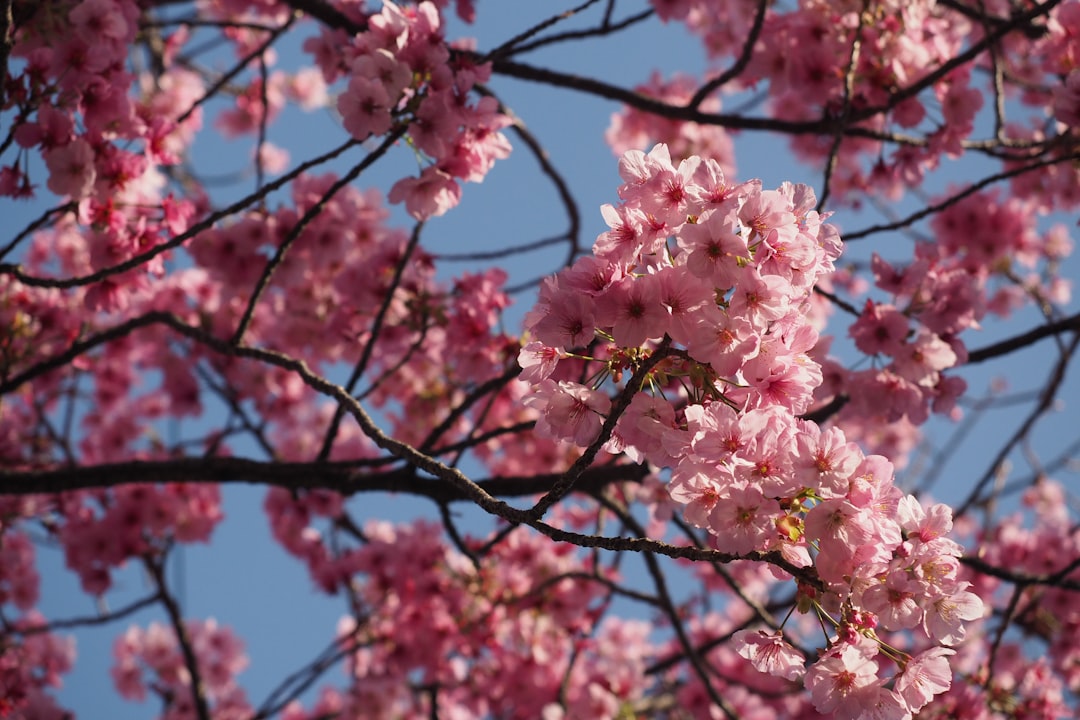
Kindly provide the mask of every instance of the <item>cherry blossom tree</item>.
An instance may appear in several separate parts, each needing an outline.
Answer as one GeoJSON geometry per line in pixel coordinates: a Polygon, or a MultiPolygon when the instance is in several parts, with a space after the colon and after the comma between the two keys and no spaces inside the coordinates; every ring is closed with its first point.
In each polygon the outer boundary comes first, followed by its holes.
{"type": "Polygon", "coordinates": [[[1080,321],[1070,297],[1071,235],[1080,201],[1080,0],[593,0],[552,6],[490,45],[468,37],[491,3],[328,0],[0,0],[0,609],[0,718],[94,717],[94,707],[66,707],[57,690],[75,666],[92,664],[119,695],[168,720],[383,718],[1069,718],[1080,706],[1080,536],[1074,492],[1079,443],[1068,403],[1080,321]],[[245,687],[246,639],[215,617],[191,615],[172,569],[185,548],[215,542],[229,520],[222,494],[232,484],[258,485],[273,547],[338,608],[340,620],[317,657],[289,657],[293,669],[261,697],[245,687]],[[568,157],[558,156],[507,99],[523,87],[615,103],[607,130],[585,140],[612,149],[605,200],[582,207],[568,157]],[[541,239],[524,220],[464,240],[449,227],[510,156],[530,158],[532,177],[514,190],[508,217],[525,217],[550,192],[565,232],[541,239]],[[666,54],[665,45],[626,42],[675,30],[702,48],[707,66],[631,80],[535,60],[593,45],[614,56],[666,54]],[[96,614],[48,618],[42,611],[42,555],[58,554],[96,614]],[[302,111],[334,118],[327,138],[275,132],[302,111]],[[77,653],[80,631],[104,625],[114,633],[111,659],[77,653]],[[223,178],[212,155],[240,148],[250,172],[223,178]],[[370,511],[378,494],[413,518],[395,523],[370,511]],[[145,593],[124,603],[117,577],[135,569],[145,593]],[[775,185],[756,179],[781,156],[793,174],[775,185]]]}

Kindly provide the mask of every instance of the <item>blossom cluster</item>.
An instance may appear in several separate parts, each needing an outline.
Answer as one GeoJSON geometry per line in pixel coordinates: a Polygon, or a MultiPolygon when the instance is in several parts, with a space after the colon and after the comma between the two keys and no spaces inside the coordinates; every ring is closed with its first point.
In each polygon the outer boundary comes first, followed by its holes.
{"type": "MultiPolygon", "coordinates": [[[[501,373],[517,349],[499,327],[499,312],[510,302],[502,290],[506,275],[498,270],[463,275],[450,287],[436,282],[430,257],[418,248],[391,292],[391,282],[409,244],[405,232],[384,225],[388,214],[376,195],[347,187],[325,202],[322,212],[306,226],[256,307],[247,334],[248,342],[302,357],[317,371],[355,356],[358,342],[368,343],[387,295],[393,300],[382,314],[378,341],[369,359],[372,373],[397,372],[397,383],[371,387],[371,401],[385,412],[396,435],[417,445],[448,413],[464,387],[501,373]],[[417,338],[425,338],[424,352],[416,352],[417,338]]],[[[82,392],[90,405],[80,416],[79,452],[89,463],[165,458],[167,450],[147,436],[146,428],[165,417],[200,418],[207,413],[206,378],[218,377],[266,419],[266,432],[283,458],[301,461],[317,457],[330,425],[333,407],[315,402],[313,394],[293,373],[224,358],[195,344],[184,347],[164,341],[166,330],[152,327],[105,344],[80,365],[82,392]],[[161,381],[141,385],[140,373],[155,372],[161,381]]],[[[5,372],[15,375],[47,354],[60,352],[96,325],[107,327],[128,316],[163,310],[218,337],[229,338],[249,305],[261,263],[303,212],[325,195],[336,176],[299,176],[292,185],[292,202],[201,233],[187,248],[192,265],[126,297],[124,313],[84,314],[85,291],[62,292],[0,279],[0,315],[20,330],[10,337],[5,372]]],[[[89,594],[99,595],[111,588],[112,571],[133,558],[161,552],[173,542],[207,542],[222,517],[220,490],[215,485],[127,485],[111,490],[74,492],[9,509],[13,517],[32,517],[48,508],[55,513],[50,528],[64,549],[66,562],[89,594]]],[[[57,404],[69,398],[74,377],[52,372],[0,406],[0,456],[8,467],[35,467],[53,462],[31,413],[36,403],[57,404]]],[[[73,225],[63,224],[55,230],[36,234],[27,266],[35,271],[58,258],[77,274],[90,240],[73,225]]],[[[376,449],[352,422],[339,430],[330,455],[332,459],[371,457],[376,449]]],[[[486,421],[497,425],[514,407],[508,396],[486,421]]],[[[26,575],[8,590],[0,580],[0,595],[26,596],[26,575]]],[[[304,554],[317,578],[332,573],[312,552],[304,554]]],[[[453,439],[469,430],[468,417],[446,430],[453,439]]],[[[289,533],[282,529],[279,539],[292,550],[289,533]]],[[[7,552],[15,554],[20,542],[13,538],[7,552]]],[[[221,440],[211,433],[207,447],[221,440]]]]}
{"type": "Polygon", "coordinates": [[[64,712],[50,693],[62,685],[62,676],[71,670],[75,657],[75,643],[73,638],[59,636],[50,631],[47,621],[35,607],[39,599],[40,578],[36,568],[34,547],[29,536],[0,519],[0,620],[3,631],[0,635],[0,717],[61,717],[64,712]]]}
{"type": "Polygon", "coordinates": [[[62,685],[62,676],[71,670],[76,656],[74,638],[62,637],[49,632],[45,619],[38,611],[28,611],[15,622],[5,622],[4,633],[0,638],[0,717],[31,718],[62,718],[67,714],[51,694],[62,685]]]}
{"type": "MultiPolygon", "coordinates": [[[[4,247],[0,289],[0,381],[18,386],[0,401],[0,468],[18,474],[94,465],[223,458],[251,439],[271,462],[349,462],[357,477],[392,460],[292,371],[220,349],[259,351],[329,378],[353,367],[347,389],[395,438],[435,458],[480,463],[499,480],[565,470],[588,448],[649,466],[641,487],[614,482],[604,500],[634,498],[650,510],[649,538],[664,538],[673,507],[732,562],[695,564],[695,600],[648,624],[611,617],[620,567],[519,529],[447,543],[433,524],[354,523],[344,496],[331,491],[271,488],[264,505],[275,540],[305,566],[319,591],[348,597],[353,613],[339,628],[348,689],[325,689],[309,711],[297,701],[283,711],[288,720],[330,717],[629,717],[674,702],[693,717],[717,717],[716,687],[740,717],[1067,717],[1066,693],[1080,693],[1080,620],[1073,603],[1077,571],[1062,558],[1080,553],[1061,487],[1042,477],[1023,498],[1029,514],[992,522],[972,540],[998,577],[962,566],[947,506],[923,504],[893,486],[893,472],[931,411],[955,415],[964,382],[947,371],[968,357],[962,334],[1032,301],[1045,308],[1070,297],[1057,267],[1072,249],[1065,227],[1035,232],[1036,215],[1077,205],[1080,171],[1074,162],[1047,162],[1074,151],[1080,120],[1080,2],[1052,3],[1046,22],[1005,33],[969,67],[962,63],[895,103],[898,88],[909,87],[1024,10],[989,0],[979,20],[956,3],[801,0],[790,4],[654,0],[660,18],[686,20],[716,57],[740,54],[760,11],[764,24],[735,89],[766,83],[767,111],[778,128],[842,120],[848,135],[796,134],[796,151],[817,164],[830,160],[830,197],[851,202],[867,191],[896,198],[944,161],[969,151],[983,99],[978,82],[1001,76],[1008,100],[1034,109],[1034,121],[995,128],[1012,195],[954,189],[941,198],[911,261],[875,256],[870,265],[879,295],[865,303],[849,333],[868,363],[852,371],[827,358],[820,288],[857,289],[859,280],[836,269],[841,243],[806,186],[729,182],[735,164],[727,131],[632,109],[615,117],[607,139],[620,152],[658,140],[667,145],[622,155],[620,202],[601,209],[608,226],[589,255],[543,284],[523,348],[501,328],[507,274],[489,267],[441,283],[419,236],[387,227],[382,198],[341,184],[334,173],[295,172],[271,195],[261,175],[284,170],[288,155],[263,137],[290,102],[306,110],[333,106],[353,146],[404,140],[424,167],[387,194],[419,221],[445,212],[507,152],[509,118],[484,88],[493,69],[446,35],[445,0],[383,5],[378,12],[352,0],[307,5],[332,17],[303,46],[318,66],[290,74],[275,69],[274,41],[302,17],[275,0],[199,0],[190,16],[164,15],[135,0],[15,2],[0,110],[12,123],[0,150],[16,156],[0,169],[0,199],[28,199],[43,186],[64,201],[4,247]],[[184,162],[207,113],[217,108],[212,124],[226,139],[258,135],[256,189],[243,207],[198,231],[214,203],[184,162]],[[228,83],[217,86],[192,59],[204,33],[218,33],[237,58],[228,83]],[[765,631],[747,608],[784,583],[798,612],[765,631]],[[984,612],[980,597],[1005,608],[994,644],[966,642],[984,612]],[[651,631],[679,621],[689,636],[656,643],[651,631]],[[811,421],[831,399],[847,400],[827,425],[811,421]],[[727,597],[724,613],[697,611],[696,599],[727,597]],[[705,658],[716,676],[696,677],[686,659],[705,658]],[[1027,660],[1033,642],[1049,648],[1044,658],[1027,660]],[[167,313],[186,333],[154,322],[167,313]],[[517,356],[525,383],[510,382],[517,356]]],[[[54,634],[36,608],[40,585],[31,538],[47,534],[87,593],[103,600],[125,562],[163,562],[176,543],[208,542],[223,517],[219,488],[211,484],[133,484],[0,499],[0,716],[63,717],[51,695],[73,663],[74,642],[54,634]]],[[[130,628],[116,643],[113,680],[124,698],[159,695],[169,720],[196,717],[188,643],[214,718],[249,718],[253,711],[235,679],[246,663],[239,640],[212,620],[188,620],[181,633],[162,625],[130,628]]],[[[692,78],[656,76],[636,91],[671,105],[718,113],[720,99],[698,95],[692,78]]],[[[598,535],[606,512],[577,497],[545,520],[598,535]]],[[[458,16],[472,20],[473,0],[456,0],[458,16]]],[[[662,599],[622,592],[657,608],[662,599]]]]}
{"type": "MultiPolygon", "coordinates": [[[[1009,102],[1032,112],[1025,122],[1007,122],[997,133],[1016,147],[1032,147],[1076,130],[1074,118],[1077,58],[1074,41],[1080,28],[1080,9],[1075,2],[1050,3],[1047,22],[1020,24],[1008,3],[989,3],[984,10],[986,23],[961,7],[925,0],[898,2],[891,0],[871,3],[801,0],[794,4],[768,6],[746,71],[731,79],[725,90],[763,89],[773,118],[798,122],[876,109],[858,123],[868,134],[848,137],[835,149],[827,138],[810,134],[792,136],[792,149],[810,162],[821,163],[836,153],[830,188],[836,201],[858,204],[864,193],[882,194],[896,200],[907,189],[920,186],[927,174],[979,145],[971,140],[977,129],[976,120],[995,74],[1005,78],[1009,102]],[[959,53],[984,40],[990,32],[1015,22],[1014,31],[1002,34],[970,62],[941,73],[959,53]],[[922,135],[926,142],[898,142],[892,147],[871,134],[886,138],[895,132],[904,141],[914,132],[922,135]],[[899,89],[920,88],[896,103],[889,100],[899,89]],[[1058,119],[1047,128],[1045,118],[1058,119]]],[[[664,22],[679,22],[700,37],[710,58],[738,58],[752,33],[759,6],[749,3],[696,0],[652,0],[652,4],[664,22]]],[[[1080,197],[1080,172],[1066,164],[1052,163],[1011,179],[1013,193],[1059,210],[1075,207],[1080,197]]],[[[1005,166],[1019,168],[1029,160],[1022,152],[1005,166]]],[[[1067,155],[1072,144],[1062,141],[1052,153],[1067,155]]]]}
{"type": "MultiPolygon", "coordinates": [[[[800,605],[836,626],[826,652],[804,672],[816,708],[840,717],[907,717],[948,687],[947,657],[964,636],[964,623],[983,617],[982,603],[958,574],[961,546],[945,537],[951,528],[951,511],[943,504],[927,509],[892,485],[893,465],[884,457],[864,454],[838,427],[823,428],[798,416],[810,410],[823,373],[809,354],[819,338],[806,312],[818,277],[830,271],[841,250],[837,234],[814,209],[814,195],[807,187],[787,185],[769,192],[753,181],[729,187],[716,161],[691,157],[674,166],[664,144],[647,153],[627,151],[620,162],[620,205],[603,208],[610,230],[598,237],[592,254],[547,281],[526,324],[533,339],[519,354],[523,378],[536,384],[528,403],[538,411],[537,431],[585,446],[605,440],[607,449],[670,470],[669,492],[692,524],[710,531],[715,547],[739,557],[774,552],[797,568],[812,568],[822,589],[799,581],[800,605]],[[880,638],[876,632],[913,631],[932,647],[912,658],[880,638]],[[559,364],[567,357],[588,357],[599,367],[589,384],[562,377],[559,364]],[[613,378],[620,399],[629,399],[608,439],[600,436],[616,405],[602,384],[613,378]],[[895,661],[896,676],[884,675],[884,667],[895,661]]],[[[743,649],[758,668],[792,678],[805,671],[778,636],[742,636],[743,649]]]]}
{"type": "MultiPolygon", "coordinates": [[[[971,538],[983,551],[981,558],[992,566],[1009,568],[1036,577],[1059,577],[1063,582],[1033,587],[1023,595],[1014,609],[1016,624],[1024,634],[1010,635],[999,652],[992,676],[985,678],[975,675],[972,688],[949,699],[955,704],[963,701],[964,694],[993,698],[1009,698],[1011,704],[1028,711],[1067,717],[1075,711],[1068,707],[1066,693],[1080,693],[1080,666],[1077,647],[1080,642],[1080,610],[1075,601],[1075,584],[1080,575],[1072,561],[1080,550],[1080,532],[1069,516],[1066,486],[1046,476],[1041,477],[1023,493],[1019,510],[980,530],[971,538]],[[1046,642],[1046,652],[1033,663],[1024,657],[1025,636],[1046,642]]],[[[990,575],[971,574],[975,591],[996,603],[1004,603],[1013,589],[990,575]]]]}
{"type": "MultiPolygon", "coordinates": [[[[717,161],[726,175],[730,177],[735,175],[735,159],[733,139],[722,126],[686,122],[664,117],[629,107],[613,115],[604,139],[618,157],[628,150],[638,149],[660,143],[666,145],[673,160],[679,160],[693,156],[707,157],[717,161]]],[[[680,74],[665,81],[658,73],[654,73],[647,83],[637,86],[635,92],[678,107],[690,104],[698,83],[692,76],[680,74]]],[[[721,102],[714,94],[704,98],[698,107],[701,112],[716,113],[721,110],[721,102]]]]}
{"type": "Polygon", "coordinates": [[[1042,307],[1063,307],[1071,300],[1071,284],[1060,275],[1061,262],[1073,251],[1067,229],[1059,224],[1037,233],[1035,202],[1014,198],[1003,200],[994,192],[976,192],[948,206],[930,222],[935,242],[916,242],[912,259],[903,264],[874,253],[869,263],[877,289],[884,297],[866,300],[860,314],[847,330],[857,350],[871,358],[871,367],[848,370],[830,358],[823,361],[825,381],[814,395],[821,402],[842,394],[849,399],[835,421],[852,437],[901,464],[917,438],[918,428],[933,412],[955,417],[961,414],[956,402],[968,388],[962,377],[944,372],[968,361],[965,335],[980,328],[986,315],[1006,317],[1029,303],[1042,307]]]}
{"type": "MultiPolygon", "coordinates": [[[[174,629],[155,622],[145,629],[133,625],[115,641],[113,648],[114,662],[110,670],[117,693],[130,700],[143,701],[151,691],[166,701],[167,709],[161,716],[163,720],[185,720],[199,716],[192,691],[192,677],[174,629]]],[[[242,644],[228,628],[220,626],[213,619],[185,621],[184,628],[187,641],[197,663],[202,694],[214,719],[228,720],[250,717],[254,711],[235,677],[247,667],[248,662],[242,644]]]]}
{"type": "Polygon", "coordinates": [[[387,1],[380,12],[367,17],[368,31],[354,36],[342,52],[341,32],[323,29],[321,35],[304,44],[314,55],[328,84],[344,74],[349,83],[336,102],[346,130],[357,140],[388,134],[395,125],[408,126],[408,142],[421,156],[429,159],[419,177],[399,180],[387,194],[391,202],[404,202],[409,213],[419,220],[444,213],[458,203],[462,191],[458,181],[481,182],[496,160],[509,156],[510,145],[500,130],[512,123],[491,96],[470,102],[470,90],[490,78],[490,64],[477,65],[460,53],[454,54],[443,36],[442,17],[435,3],[425,2],[403,8],[387,1]]]}
{"type": "MultiPolygon", "coordinates": [[[[366,543],[342,555],[360,607],[366,609],[361,619],[345,617],[339,625],[340,644],[347,653],[348,689],[343,692],[327,686],[309,711],[296,701],[284,710],[286,720],[303,720],[332,714],[369,718],[488,717],[557,719],[561,717],[615,718],[645,691],[644,665],[655,649],[648,640],[649,623],[608,618],[600,623],[606,592],[602,580],[615,580],[616,575],[583,559],[575,549],[524,531],[512,532],[478,563],[444,544],[439,527],[421,520],[405,526],[373,520],[362,527],[366,543]],[[437,693],[420,692],[415,688],[438,688],[437,693]]],[[[467,546],[475,550],[484,542],[466,537],[467,546]]]]}
{"type": "MultiPolygon", "coordinates": [[[[793,133],[792,149],[813,165],[827,164],[831,202],[859,205],[867,195],[899,200],[906,189],[920,186],[927,174],[988,141],[975,139],[986,96],[992,92],[1009,110],[994,109],[997,139],[1018,150],[1001,164],[1010,175],[1010,198],[1005,202],[997,192],[955,188],[934,198],[933,238],[917,237],[913,262],[876,256],[871,269],[884,296],[867,301],[851,333],[858,349],[872,358],[870,366],[851,372],[829,356],[825,341],[815,349],[825,377],[814,398],[823,403],[838,397],[850,399],[835,422],[854,440],[904,466],[931,411],[957,417],[956,401],[967,387],[961,378],[943,371],[967,361],[963,332],[976,329],[985,313],[1004,316],[1024,304],[1059,307],[1070,300],[1070,284],[1060,276],[1060,261],[1072,250],[1065,227],[1036,231],[1039,216],[1076,207],[1080,196],[1080,171],[1074,163],[1032,162],[1036,148],[1047,147],[1049,157],[1059,157],[1075,148],[1075,123],[1069,123],[1077,84],[1074,39],[1080,27],[1080,10],[1075,2],[1054,3],[1036,34],[1003,5],[985,8],[997,31],[1015,22],[1016,28],[990,43],[985,35],[992,30],[961,8],[932,2],[837,3],[808,0],[785,6],[679,0],[657,0],[652,3],[663,22],[681,22],[701,38],[710,58],[746,60],[745,70],[700,99],[699,110],[716,112],[716,94],[755,91],[748,99],[767,98],[769,116],[778,122],[815,123],[852,115],[859,131],[832,142],[815,133],[793,133]],[[950,59],[979,42],[990,46],[967,64],[949,65],[950,59]],[[1004,89],[991,85],[990,76],[1004,77],[1004,89]],[[900,103],[889,100],[900,88],[906,95],[900,103]]],[[[618,152],[634,143],[669,142],[676,160],[697,152],[686,139],[710,137],[712,126],[651,117],[638,109],[627,108],[613,116],[608,139],[618,152]]],[[[698,84],[682,76],[663,84],[656,78],[638,90],[680,106],[688,104],[698,84]]],[[[820,285],[852,283],[845,288],[857,296],[861,277],[837,274],[820,285]]]]}

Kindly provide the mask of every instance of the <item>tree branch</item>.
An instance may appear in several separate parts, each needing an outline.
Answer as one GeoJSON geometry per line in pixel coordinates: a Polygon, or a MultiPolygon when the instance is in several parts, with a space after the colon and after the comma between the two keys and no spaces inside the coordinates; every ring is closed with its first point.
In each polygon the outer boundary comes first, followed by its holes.
{"type": "Polygon", "coordinates": [[[159,562],[152,559],[145,559],[144,564],[158,588],[160,597],[176,636],[189,677],[193,705],[198,720],[211,720],[211,717],[197,660],[188,630],[182,618],[179,606],[167,589],[163,567],[159,562]]]}
{"type": "MultiPolygon", "coordinates": [[[[459,489],[436,478],[420,478],[409,468],[378,470],[348,462],[287,462],[261,461],[235,457],[185,457],[159,460],[144,460],[75,467],[70,466],[24,471],[0,470],[0,497],[57,493],[144,483],[248,484],[297,490],[329,490],[348,495],[376,492],[402,493],[426,498],[441,504],[466,501],[470,498],[459,489]]],[[[477,485],[493,496],[511,498],[538,495],[549,489],[562,476],[556,472],[527,476],[498,476],[477,481],[477,485]]],[[[614,482],[640,482],[648,473],[647,465],[597,465],[584,471],[575,485],[575,492],[587,495],[595,495],[614,482]]]]}
{"type": "Polygon", "coordinates": [[[235,214],[262,200],[271,193],[285,186],[312,168],[333,160],[350,148],[360,143],[354,139],[350,138],[341,145],[326,153],[303,163],[276,180],[267,184],[257,192],[253,193],[221,210],[214,212],[182,233],[146,251],[115,265],[104,268],[88,275],[70,278],[53,278],[37,277],[25,274],[18,265],[0,264],[0,274],[8,274],[28,286],[66,289],[88,285],[139,267],[161,254],[175,248],[212,227],[219,221],[235,214]]]}
{"type": "Polygon", "coordinates": [[[1019,335],[970,352],[966,364],[975,364],[1025,348],[1045,338],[1056,336],[1069,331],[1080,331],[1080,313],[1039,326],[1019,335]]]}

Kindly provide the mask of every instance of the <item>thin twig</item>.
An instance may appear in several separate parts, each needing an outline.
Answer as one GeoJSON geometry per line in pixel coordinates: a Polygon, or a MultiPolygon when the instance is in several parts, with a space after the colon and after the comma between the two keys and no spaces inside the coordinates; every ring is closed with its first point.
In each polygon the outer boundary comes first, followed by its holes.
{"type": "Polygon", "coordinates": [[[744,43],[740,54],[731,67],[700,87],[687,103],[687,107],[697,109],[707,97],[725,84],[743,73],[753,55],[753,51],[764,25],[764,21],[770,4],[769,0],[758,0],[758,6],[752,26],[744,43]]]}
{"type": "Polygon", "coordinates": [[[1053,165],[1074,162],[1080,159],[1080,153],[1067,156],[1044,158],[1028,165],[1020,166],[989,176],[952,195],[940,202],[930,205],[895,222],[873,226],[852,232],[843,234],[843,241],[849,242],[875,234],[907,227],[928,216],[946,209],[967,197],[992,184],[1053,165]]]}
{"type": "Polygon", "coordinates": [[[152,605],[162,599],[160,593],[155,593],[133,602],[117,610],[96,615],[57,620],[46,623],[26,626],[10,626],[6,628],[7,632],[22,635],[30,635],[54,632],[73,628],[103,625],[122,619],[152,605]]]}
{"type": "MultiPolygon", "coordinates": [[[[844,73],[842,104],[839,114],[840,121],[833,135],[826,161],[821,195],[816,208],[819,213],[823,211],[831,190],[831,181],[839,160],[839,152],[844,136],[844,128],[850,125],[850,120],[852,112],[852,101],[854,94],[855,71],[858,63],[862,40],[862,33],[866,19],[866,0],[864,0],[863,11],[859,13],[859,23],[855,30],[851,45],[847,66],[844,73]]],[[[828,105],[824,111],[828,114],[828,105]]]]}
{"type": "Polygon", "coordinates": [[[291,16],[282,26],[273,30],[265,41],[240,60],[234,67],[224,74],[206,90],[204,94],[175,119],[176,124],[181,124],[187,119],[202,105],[214,97],[252,62],[263,55],[278,38],[293,25],[295,18],[291,16]]]}
{"type": "Polygon", "coordinates": [[[0,109],[6,105],[6,95],[8,64],[10,53],[14,45],[14,29],[13,0],[3,0],[0,10],[0,109]]]}
{"type": "MultiPolygon", "coordinates": [[[[383,301],[372,323],[368,338],[360,357],[354,367],[345,388],[349,393],[353,393],[357,384],[367,369],[370,361],[374,354],[375,345],[381,334],[384,322],[415,250],[419,244],[423,222],[418,222],[414,227],[401,258],[396,264],[393,278],[384,292],[383,301]]],[[[345,413],[344,407],[337,406],[317,457],[320,462],[328,460],[345,413]]],[[[389,147],[389,143],[384,143],[384,147],[389,147]]]]}
{"type": "Polygon", "coordinates": [[[570,18],[595,4],[600,0],[587,0],[580,5],[553,16],[512,37],[489,52],[482,57],[481,63],[485,63],[494,58],[511,54],[515,47],[550,27],[570,18]]]}
{"type": "Polygon", "coordinates": [[[215,212],[171,239],[115,265],[101,269],[88,275],[69,278],[53,278],[37,277],[25,274],[18,265],[0,264],[0,273],[9,275],[28,286],[65,289],[90,285],[110,277],[137,268],[158,256],[175,248],[211,227],[221,220],[237,213],[262,200],[271,193],[283,187],[312,168],[333,160],[359,142],[350,138],[337,148],[301,164],[288,173],[264,186],[261,190],[233,203],[224,209],[215,212]]]}
{"type": "Polygon", "coordinates": [[[1064,380],[1066,368],[1071,361],[1080,342],[1080,333],[1076,333],[1066,352],[1062,354],[1050,375],[1039,402],[1012,436],[998,451],[986,471],[966,498],[958,507],[954,513],[954,518],[961,517],[978,501],[984,489],[996,475],[1005,459],[1020,440],[1026,437],[1040,417],[1049,410],[1057,393],[1064,380]]]}
{"type": "Polygon", "coordinates": [[[161,562],[158,560],[146,558],[143,563],[157,586],[160,600],[164,606],[177,639],[188,675],[193,703],[196,716],[199,720],[210,720],[211,716],[205,694],[205,690],[191,638],[177,602],[168,591],[161,562]]]}
{"type": "Polygon", "coordinates": [[[353,181],[377,160],[382,157],[405,132],[406,126],[399,126],[387,135],[377,148],[371,152],[345,175],[335,181],[292,227],[264,268],[231,341],[233,345],[240,343],[253,317],[258,300],[267,287],[275,271],[280,265],[291,246],[300,236],[302,232],[324,209],[326,204],[343,188],[353,181]]]}
{"type": "Polygon", "coordinates": [[[574,31],[567,31],[546,36],[527,43],[523,43],[515,47],[506,57],[520,55],[542,48],[564,42],[581,40],[589,38],[608,36],[628,28],[652,17],[656,12],[651,9],[645,10],[616,22],[611,22],[610,15],[611,5],[609,4],[605,17],[599,26],[587,29],[574,31]]]}

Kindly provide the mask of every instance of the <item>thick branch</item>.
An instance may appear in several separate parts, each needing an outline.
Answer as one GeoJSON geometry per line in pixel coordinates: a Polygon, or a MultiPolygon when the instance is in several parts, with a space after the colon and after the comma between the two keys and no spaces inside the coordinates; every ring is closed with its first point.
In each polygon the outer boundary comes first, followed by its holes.
{"type": "MultiPolygon", "coordinates": [[[[0,471],[0,496],[16,496],[114,487],[136,483],[180,483],[245,484],[271,486],[295,490],[331,490],[347,495],[374,492],[396,492],[424,497],[439,503],[450,503],[468,500],[468,496],[458,488],[439,479],[418,477],[411,468],[376,470],[346,462],[267,462],[234,457],[186,457],[152,461],[134,461],[78,467],[67,467],[22,471],[0,471]]],[[[493,496],[508,497],[526,497],[546,492],[562,475],[555,473],[519,477],[495,477],[477,481],[477,485],[493,496]]],[[[575,484],[576,492],[593,495],[614,482],[638,482],[649,472],[645,465],[607,465],[587,468],[575,484]]]]}
{"type": "Polygon", "coordinates": [[[1080,563],[1080,559],[1076,559],[1067,565],[1064,570],[1053,573],[1038,575],[1034,575],[998,567],[974,556],[963,556],[961,562],[976,571],[1014,584],[1021,588],[1032,586],[1046,586],[1075,591],[1080,591],[1080,581],[1066,579],[1066,575],[1076,570],[1080,563]]]}
{"type": "Polygon", "coordinates": [[[768,130],[793,134],[810,134],[829,133],[835,131],[837,120],[791,121],[768,118],[750,118],[735,114],[709,113],[690,107],[673,105],[642,94],[595,79],[534,66],[504,59],[496,59],[493,63],[493,71],[503,75],[574,90],[617,101],[643,111],[667,118],[720,126],[731,129],[768,130]]]}
{"type": "Polygon", "coordinates": [[[1025,348],[1040,340],[1070,331],[1080,331],[1080,313],[1049,323],[1042,325],[1022,334],[970,352],[968,356],[967,364],[975,364],[1025,348]]]}
{"type": "MultiPolygon", "coordinates": [[[[344,389],[312,371],[304,361],[274,351],[231,344],[186,324],[168,313],[151,313],[137,320],[141,325],[160,324],[225,356],[253,359],[294,373],[311,389],[342,404],[356,421],[365,435],[381,448],[407,464],[445,482],[482,510],[517,525],[528,525],[551,539],[580,546],[614,551],[653,552],[671,557],[726,562],[742,559],[769,563],[784,570],[806,584],[819,588],[823,586],[813,569],[795,566],[778,551],[764,553],[756,552],[740,555],[672,545],[642,537],[635,538],[586,535],[557,528],[539,519],[544,510],[573,487],[591,461],[579,460],[571,470],[559,476],[553,488],[537,506],[530,510],[516,508],[495,497],[455,467],[451,467],[405,443],[386,435],[357,400],[344,389]]],[[[47,372],[41,366],[64,365],[88,349],[104,342],[99,337],[78,344],[82,350],[76,352],[74,348],[37,366],[37,373],[47,372]]],[[[601,434],[610,436],[621,400],[615,404],[601,434]]],[[[26,373],[0,387],[1,396],[9,386],[17,386],[28,379],[26,373]]],[[[622,396],[627,404],[632,393],[622,396]]]]}

